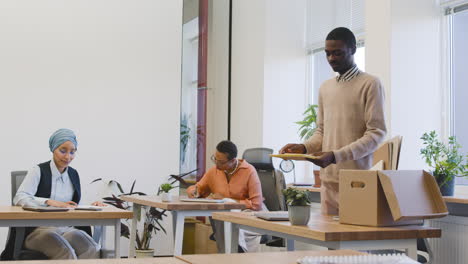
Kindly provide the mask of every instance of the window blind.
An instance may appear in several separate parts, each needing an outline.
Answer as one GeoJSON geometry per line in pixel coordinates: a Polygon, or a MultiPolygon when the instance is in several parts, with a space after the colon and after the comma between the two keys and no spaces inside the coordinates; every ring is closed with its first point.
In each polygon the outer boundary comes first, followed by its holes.
{"type": "Polygon", "coordinates": [[[333,29],[337,27],[346,27],[353,31],[356,37],[363,36],[365,32],[365,4],[364,0],[308,0],[307,7],[306,46],[309,52],[324,47],[326,35],[333,29]]]}

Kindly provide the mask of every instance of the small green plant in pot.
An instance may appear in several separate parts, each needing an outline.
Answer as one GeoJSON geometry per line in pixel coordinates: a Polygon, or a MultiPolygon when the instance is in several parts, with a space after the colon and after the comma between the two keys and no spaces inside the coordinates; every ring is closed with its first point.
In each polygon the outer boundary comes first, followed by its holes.
{"type": "Polygon", "coordinates": [[[424,133],[422,137],[424,147],[422,148],[420,152],[428,166],[432,168],[432,174],[435,178],[439,186],[443,196],[452,196],[454,192],[454,177],[468,176],[468,165],[466,162],[466,158],[460,153],[461,145],[457,143],[456,138],[452,136],[448,138],[448,143],[446,144],[439,140],[436,131],[431,131],[428,133],[424,133]]]}
{"type": "Polygon", "coordinates": [[[167,183],[163,183],[165,184],[161,184],[159,189],[158,192],[158,196],[162,191],[161,199],[166,202],[171,201],[171,197],[169,193],[169,191],[176,187],[172,186],[172,184],[168,183],[167,183]]]}
{"type": "Polygon", "coordinates": [[[310,205],[311,201],[309,199],[309,191],[305,190],[306,191],[293,188],[290,187],[282,191],[285,196],[288,207],[288,212],[291,224],[294,225],[307,225],[310,218],[310,205]]]}

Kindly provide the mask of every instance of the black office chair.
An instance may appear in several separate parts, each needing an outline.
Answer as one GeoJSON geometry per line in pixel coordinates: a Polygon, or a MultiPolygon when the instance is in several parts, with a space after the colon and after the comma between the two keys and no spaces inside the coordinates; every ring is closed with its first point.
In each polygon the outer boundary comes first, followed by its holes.
{"type": "MultiPolygon", "coordinates": [[[[264,202],[269,211],[286,211],[287,209],[286,201],[282,191],[286,186],[284,175],[281,171],[274,168],[270,154],[273,154],[273,150],[268,148],[252,148],[244,151],[242,158],[255,167],[261,183],[262,193],[264,198],[264,202]]],[[[275,247],[285,247],[284,239],[267,235],[262,235],[261,242],[259,243],[275,247]]]]}

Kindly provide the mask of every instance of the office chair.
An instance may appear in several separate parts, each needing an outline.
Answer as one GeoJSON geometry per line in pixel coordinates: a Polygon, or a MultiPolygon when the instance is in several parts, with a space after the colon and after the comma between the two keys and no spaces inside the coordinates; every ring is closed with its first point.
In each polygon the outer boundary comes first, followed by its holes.
{"type": "MultiPolygon", "coordinates": [[[[269,211],[286,211],[287,209],[286,201],[282,191],[286,186],[284,175],[282,172],[274,168],[270,154],[273,154],[273,150],[268,148],[252,148],[244,151],[242,158],[255,167],[261,183],[262,193],[265,205],[269,211]]],[[[261,244],[265,244],[268,246],[281,247],[285,246],[284,239],[277,237],[273,237],[266,235],[262,235],[261,244]]]]}
{"type": "MultiPolygon", "coordinates": [[[[4,256],[3,254],[12,250],[5,249],[4,253],[2,253],[2,258],[11,258],[14,260],[41,260],[49,258],[40,252],[23,248],[23,244],[25,237],[26,227],[10,227],[7,238],[7,244],[13,245],[13,256],[4,256]],[[13,244],[8,243],[9,240],[14,240],[13,244]]],[[[17,191],[24,179],[27,174],[27,171],[11,171],[11,203],[13,206],[13,199],[15,196],[17,191]]]]}

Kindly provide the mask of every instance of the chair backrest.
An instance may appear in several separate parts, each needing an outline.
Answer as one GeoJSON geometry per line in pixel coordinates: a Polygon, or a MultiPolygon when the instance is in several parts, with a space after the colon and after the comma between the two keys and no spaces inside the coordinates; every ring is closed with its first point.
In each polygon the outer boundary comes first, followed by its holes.
{"type": "Polygon", "coordinates": [[[286,187],[284,176],[282,172],[274,168],[271,157],[269,155],[273,153],[273,150],[268,148],[252,148],[244,151],[243,155],[243,159],[244,159],[255,167],[257,171],[261,184],[262,190],[262,194],[264,198],[264,202],[269,211],[273,211],[286,210],[286,205],[284,196],[281,191],[286,187]]]}
{"type": "Polygon", "coordinates": [[[27,174],[28,171],[24,170],[20,171],[12,171],[11,174],[11,202],[13,206],[13,199],[16,194],[16,193],[24,179],[27,174]]]}

